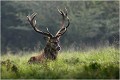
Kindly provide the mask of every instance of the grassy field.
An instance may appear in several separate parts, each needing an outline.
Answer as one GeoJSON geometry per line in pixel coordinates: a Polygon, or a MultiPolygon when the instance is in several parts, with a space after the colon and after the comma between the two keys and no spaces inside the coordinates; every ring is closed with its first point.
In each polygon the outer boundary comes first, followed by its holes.
{"type": "Polygon", "coordinates": [[[35,52],[21,52],[16,55],[9,54],[1,56],[1,77],[3,79],[40,79],[52,79],[50,78],[59,79],[96,79],[119,79],[119,68],[120,70],[119,63],[119,50],[114,48],[115,47],[105,47],[107,48],[91,49],[87,51],[72,51],[68,50],[60,52],[56,61],[50,61],[50,60],[44,63],[40,64],[28,64],[27,62],[29,58],[33,55],[39,54],[35,52]],[[21,53],[23,54],[25,55],[21,55],[21,53]]]}

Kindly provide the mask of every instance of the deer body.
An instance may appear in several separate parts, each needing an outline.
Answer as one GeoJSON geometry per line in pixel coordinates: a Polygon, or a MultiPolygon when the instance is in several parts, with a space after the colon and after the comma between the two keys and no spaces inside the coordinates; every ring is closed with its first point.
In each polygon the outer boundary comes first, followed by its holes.
{"type": "Polygon", "coordinates": [[[45,58],[44,54],[39,54],[41,55],[33,56],[28,60],[28,63],[37,63],[42,62],[45,58]]]}
{"type": "Polygon", "coordinates": [[[49,31],[47,27],[46,30],[47,28],[47,32],[44,32],[36,28],[36,20],[34,20],[35,17],[37,13],[33,13],[31,16],[27,16],[28,18],[28,20],[35,31],[45,36],[46,38],[47,36],[47,40],[46,45],[42,54],[39,54],[41,55],[31,57],[28,62],[31,62],[29,63],[34,62],[41,62],[45,59],[55,60],[57,58],[58,52],[61,48],[60,48],[59,44],[59,40],[62,35],[66,32],[67,28],[69,25],[70,24],[69,19],[67,15],[67,9],[65,9],[66,11],[66,13],[63,11],[59,9],[58,10],[59,12],[62,16],[63,17],[62,26],[58,32],[57,32],[55,36],[53,36],[49,31]],[[68,23],[68,24],[65,28],[64,23],[65,19],[67,19],[68,23]]]}

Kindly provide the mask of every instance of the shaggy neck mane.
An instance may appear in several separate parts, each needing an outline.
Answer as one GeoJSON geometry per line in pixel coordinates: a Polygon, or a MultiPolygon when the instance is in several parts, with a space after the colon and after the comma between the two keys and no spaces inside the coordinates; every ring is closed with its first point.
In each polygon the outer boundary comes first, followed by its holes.
{"type": "Polygon", "coordinates": [[[49,45],[46,45],[45,49],[44,47],[44,53],[46,58],[49,59],[53,59],[53,60],[57,58],[58,51],[57,51],[50,46],[49,45]]]}

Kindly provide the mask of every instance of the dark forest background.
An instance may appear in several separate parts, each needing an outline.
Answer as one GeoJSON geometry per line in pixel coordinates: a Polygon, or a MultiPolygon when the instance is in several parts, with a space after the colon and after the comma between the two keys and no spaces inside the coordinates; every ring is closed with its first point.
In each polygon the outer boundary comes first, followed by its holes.
{"type": "Polygon", "coordinates": [[[2,1],[1,4],[1,48],[2,52],[11,51],[16,52],[22,50],[29,51],[38,49],[41,50],[45,45],[45,41],[42,35],[35,32],[31,26],[28,22],[26,16],[32,14],[33,12],[37,12],[38,13],[36,18],[37,22],[37,24],[41,30],[46,31],[46,27],[48,27],[51,33],[54,34],[58,31],[60,27],[61,15],[58,13],[57,8],[65,9],[65,6],[68,10],[68,15],[70,19],[70,23],[71,23],[66,33],[62,36],[61,41],[62,48],[66,48],[83,49],[86,47],[93,47],[109,45],[113,45],[118,46],[119,40],[119,1],[2,1]]]}

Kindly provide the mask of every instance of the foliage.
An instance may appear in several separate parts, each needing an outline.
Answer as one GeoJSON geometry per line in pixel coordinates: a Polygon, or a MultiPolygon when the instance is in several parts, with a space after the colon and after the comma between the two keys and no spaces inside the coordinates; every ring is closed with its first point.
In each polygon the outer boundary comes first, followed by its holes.
{"type": "Polygon", "coordinates": [[[117,1],[1,1],[1,26],[2,32],[1,30],[2,36],[1,34],[2,40],[2,52],[5,51],[9,49],[16,52],[16,51],[23,50],[34,50],[38,44],[39,42],[39,48],[43,48],[45,44],[45,42],[42,37],[44,36],[40,35],[34,31],[28,22],[26,16],[32,14],[33,12],[37,12],[38,14],[36,20],[37,18],[37,23],[41,30],[45,31],[46,27],[48,27],[50,31],[54,34],[58,31],[55,30],[59,30],[60,23],[61,19],[61,17],[57,11],[57,7],[58,8],[64,9],[65,6],[68,10],[68,15],[70,19],[70,26],[65,34],[62,38],[60,43],[64,46],[69,46],[73,44],[77,47],[81,46],[80,47],[84,46],[84,44],[92,46],[95,46],[99,44],[104,45],[108,40],[108,44],[112,44],[114,43],[118,45],[119,37],[119,2],[117,1]]]}
{"type": "Polygon", "coordinates": [[[23,52],[21,53],[26,53],[23,55],[22,56],[20,51],[20,54],[13,55],[9,53],[6,55],[2,55],[2,61],[4,64],[2,62],[1,70],[1,78],[4,79],[118,79],[119,77],[119,68],[120,70],[119,63],[119,51],[113,47],[104,47],[106,48],[92,49],[88,51],[83,52],[77,51],[69,51],[69,50],[59,53],[58,58],[56,61],[52,61],[48,60],[49,61],[39,64],[28,64],[27,62],[30,57],[34,55],[36,55],[39,53],[31,52],[31,55],[30,52],[23,52]],[[9,67],[6,66],[9,64],[9,67]],[[13,66],[14,64],[14,68],[13,70],[13,66]]]}

